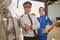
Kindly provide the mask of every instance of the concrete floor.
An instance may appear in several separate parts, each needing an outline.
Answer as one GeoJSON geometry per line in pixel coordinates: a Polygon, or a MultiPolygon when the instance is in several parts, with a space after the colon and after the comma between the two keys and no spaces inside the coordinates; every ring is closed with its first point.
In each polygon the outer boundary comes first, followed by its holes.
{"type": "Polygon", "coordinates": [[[48,40],[60,40],[60,27],[56,27],[52,30],[51,31],[48,35],[48,40]]]}

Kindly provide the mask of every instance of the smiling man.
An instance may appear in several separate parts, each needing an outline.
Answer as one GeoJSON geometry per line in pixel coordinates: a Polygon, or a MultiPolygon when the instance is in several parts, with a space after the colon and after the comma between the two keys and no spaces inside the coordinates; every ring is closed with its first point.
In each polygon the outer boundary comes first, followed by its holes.
{"type": "Polygon", "coordinates": [[[47,40],[47,36],[48,34],[55,26],[53,23],[53,22],[49,17],[44,14],[45,12],[45,8],[41,7],[39,9],[40,18],[39,16],[37,19],[38,20],[40,24],[40,28],[38,30],[38,35],[40,36],[41,40],[47,40]],[[48,24],[52,26],[49,30],[46,30],[46,27],[48,24]]]}
{"type": "MultiPolygon", "coordinates": [[[[32,4],[31,2],[27,1],[23,4],[24,10],[25,12],[24,13],[20,18],[20,22],[21,26],[23,29],[24,40],[36,40],[36,38],[34,34],[33,30],[37,31],[37,29],[38,29],[40,25],[36,18],[34,16],[30,15],[32,4]]],[[[37,33],[37,32],[36,31],[36,33],[37,33]]]]}

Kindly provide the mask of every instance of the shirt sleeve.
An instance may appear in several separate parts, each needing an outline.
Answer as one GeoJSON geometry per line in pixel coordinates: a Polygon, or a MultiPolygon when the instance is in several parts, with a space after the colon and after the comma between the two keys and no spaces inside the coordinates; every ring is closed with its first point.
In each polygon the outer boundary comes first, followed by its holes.
{"type": "Polygon", "coordinates": [[[19,19],[20,25],[23,29],[25,27],[24,22],[24,18],[20,17],[19,19]]]}
{"type": "Polygon", "coordinates": [[[48,22],[51,26],[53,23],[53,21],[49,18],[47,18],[47,24],[48,22]]]}

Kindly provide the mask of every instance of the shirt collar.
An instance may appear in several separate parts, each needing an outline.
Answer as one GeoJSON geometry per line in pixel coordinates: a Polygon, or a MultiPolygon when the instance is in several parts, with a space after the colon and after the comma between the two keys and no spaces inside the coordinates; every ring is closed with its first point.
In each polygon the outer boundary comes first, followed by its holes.
{"type": "Polygon", "coordinates": [[[29,16],[27,15],[31,15],[29,14],[24,13],[24,15],[29,16]]]}
{"type": "Polygon", "coordinates": [[[45,16],[46,15],[43,15],[39,17],[45,16]]]}

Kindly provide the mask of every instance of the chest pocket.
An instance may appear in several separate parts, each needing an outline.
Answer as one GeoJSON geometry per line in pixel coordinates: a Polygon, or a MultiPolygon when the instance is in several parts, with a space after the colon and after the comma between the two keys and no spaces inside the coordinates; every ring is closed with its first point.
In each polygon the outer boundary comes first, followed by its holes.
{"type": "Polygon", "coordinates": [[[31,25],[30,21],[28,17],[27,16],[24,20],[25,25],[26,24],[31,25]]]}

